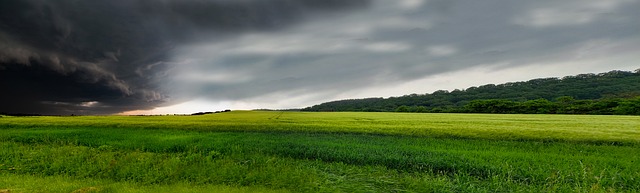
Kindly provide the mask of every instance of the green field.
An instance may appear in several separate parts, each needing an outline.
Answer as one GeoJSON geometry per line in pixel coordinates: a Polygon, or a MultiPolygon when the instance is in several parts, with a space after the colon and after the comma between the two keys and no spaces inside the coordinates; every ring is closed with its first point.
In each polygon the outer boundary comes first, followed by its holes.
{"type": "Polygon", "coordinates": [[[323,113],[239,111],[201,116],[90,116],[68,117],[0,117],[0,192],[178,192],[640,192],[640,116],[447,114],[375,113],[323,113]]]}

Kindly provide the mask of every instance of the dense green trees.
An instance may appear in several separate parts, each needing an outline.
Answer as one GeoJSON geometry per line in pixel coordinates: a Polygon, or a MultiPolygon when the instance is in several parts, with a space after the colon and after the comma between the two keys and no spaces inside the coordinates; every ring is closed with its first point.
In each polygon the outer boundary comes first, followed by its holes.
{"type": "Polygon", "coordinates": [[[517,102],[506,100],[497,100],[493,99],[487,100],[475,100],[461,108],[459,108],[457,112],[477,113],[492,113],[515,114],[587,114],[616,115],[640,115],[640,97],[632,98],[614,98],[594,100],[566,100],[572,97],[560,97],[554,101],[550,101],[543,99],[530,100],[522,102],[517,102]]]}
{"type": "Polygon", "coordinates": [[[524,82],[514,82],[497,85],[491,84],[459,90],[457,89],[450,92],[445,90],[436,91],[430,94],[412,94],[399,97],[381,98],[353,99],[329,102],[303,109],[303,111],[364,111],[373,112],[378,111],[395,112],[442,112],[465,113],[505,113],[546,114],[550,113],[561,114],[625,114],[640,115],[640,69],[633,72],[621,71],[613,71],[597,74],[583,74],[558,78],[545,78],[535,79],[524,82]]]}

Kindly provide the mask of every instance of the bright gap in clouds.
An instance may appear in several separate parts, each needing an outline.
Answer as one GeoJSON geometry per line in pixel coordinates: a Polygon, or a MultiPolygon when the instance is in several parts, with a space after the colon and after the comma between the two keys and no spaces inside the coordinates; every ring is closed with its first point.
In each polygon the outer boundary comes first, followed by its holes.
{"type": "Polygon", "coordinates": [[[151,110],[144,110],[128,111],[119,114],[122,115],[161,115],[172,114],[170,115],[177,114],[190,114],[200,112],[207,112],[222,111],[227,109],[231,109],[232,106],[230,102],[225,101],[219,102],[213,102],[200,99],[196,99],[198,100],[194,100],[178,104],[170,106],[156,108],[151,110]]]}

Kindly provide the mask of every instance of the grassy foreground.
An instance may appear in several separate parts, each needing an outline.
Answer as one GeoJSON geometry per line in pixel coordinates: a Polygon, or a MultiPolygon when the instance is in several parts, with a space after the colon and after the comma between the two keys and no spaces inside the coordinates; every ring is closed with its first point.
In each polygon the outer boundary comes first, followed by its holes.
{"type": "Polygon", "coordinates": [[[0,117],[0,191],[23,192],[286,192],[577,192],[640,192],[640,117],[632,116],[512,115],[366,113],[314,113],[241,111],[201,116],[165,116],[143,117],[110,116],[86,117],[0,117]]]}

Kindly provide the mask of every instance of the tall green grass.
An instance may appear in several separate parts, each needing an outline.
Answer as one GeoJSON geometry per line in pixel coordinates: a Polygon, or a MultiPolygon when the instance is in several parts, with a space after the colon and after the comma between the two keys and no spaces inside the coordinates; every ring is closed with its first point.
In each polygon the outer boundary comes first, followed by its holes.
{"type": "Polygon", "coordinates": [[[640,145],[637,136],[640,131],[640,119],[636,117],[612,116],[494,115],[359,113],[234,112],[194,117],[184,116],[132,117],[109,116],[103,117],[1,117],[0,122],[0,176],[7,176],[6,180],[0,180],[0,190],[5,189],[32,191],[64,191],[85,187],[96,187],[95,191],[110,192],[175,188],[182,191],[228,189],[232,191],[350,192],[515,192],[633,192],[640,191],[640,145]],[[26,177],[34,182],[53,183],[60,180],[68,182],[69,186],[50,186],[46,188],[24,189],[24,185],[17,185],[19,177],[26,177]],[[114,188],[120,185],[127,186],[129,190],[114,188]]]}

